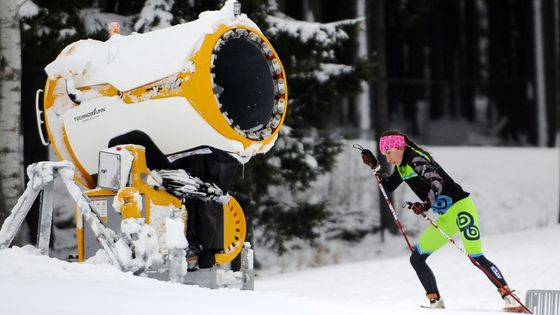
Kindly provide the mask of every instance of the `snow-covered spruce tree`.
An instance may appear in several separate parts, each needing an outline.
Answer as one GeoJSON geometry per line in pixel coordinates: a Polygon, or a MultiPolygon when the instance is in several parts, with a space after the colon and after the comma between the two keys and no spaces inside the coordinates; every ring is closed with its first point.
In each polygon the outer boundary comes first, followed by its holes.
{"type": "MultiPolygon", "coordinates": [[[[331,214],[324,200],[311,200],[304,194],[318,177],[331,169],[340,150],[340,144],[329,137],[326,131],[333,109],[340,104],[343,98],[355,95],[359,92],[359,81],[364,75],[351,65],[344,65],[339,62],[335,51],[341,45],[350,43],[348,34],[344,29],[354,27],[357,23],[353,21],[326,24],[297,21],[281,14],[273,1],[257,0],[242,1],[242,11],[255,21],[273,45],[281,58],[287,74],[289,101],[287,118],[278,140],[272,150],[267,154],[254,157],[240,172],[232,192],[242,205],[247,216],[249,239],[262,247],[281,253],[302,242],[311,243],[319,236],[320,227],[331,214]]],[[[172,10],[175,23],[187,22],[196,18],[201,11],[219,9],[224,1],[176,1],[172,10]]]]}
{"type": "MultiPolygon", "coordinates": [[[[141,33],[162,28],[168,27],[172,25],[173,17],[171,10],[175,2],[174,0],[146,0],[138,19],[134,25],[134,30],[141,33]]],[[[181,3],[181,0],[176,2],[181,3]]]]}
{"type": "Polygon", "coordinates": [[[340,144],[327,136],[328,122],[335,107],[341,103],[343,98],[355,95],[359,90],[359,80],[361,76],[353,66],[340,64],[335,53],[336,47],[347,42],[348,36],[344,30],[344,26],[351,26],[355,22],[345,22],[325,24],[296,21],[274,11],[267,17],[268,28],[263,30],[269,38],[282,59],[287,75],[289,95],[288,115],[285,122],[285,126],[275,146],[268,155],[259,158],[248,169],[253,172],[251,184],[263,191],[252,198],[255,203],[249,211],[255,208],[255,241],[280,253],[289,249],[290,244],[297,247],[301,241],[313,242],[319,234],[320,228],[332,214],[324,200],[313,200],[305,192],[321,174],[330,171],[340,150],[340,144]],[[263,172],[269,173],[267,177],[260,177],[263,172]]]}

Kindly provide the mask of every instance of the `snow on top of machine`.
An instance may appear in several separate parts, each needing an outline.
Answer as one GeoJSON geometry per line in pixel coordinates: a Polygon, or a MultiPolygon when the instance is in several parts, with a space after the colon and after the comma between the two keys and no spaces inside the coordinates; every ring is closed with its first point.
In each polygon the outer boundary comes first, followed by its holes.
{"type": "Polygon", "coordinates": [[[192,56],[199,49],[205,34],[210,34],[220,25],[244,25],[259,30],[258,26],[244,14],[234,15],[234,0],[228,0],[219,11],[207,11],[200,14],[199,19],[186,23],[142,34],[134,33],[127,36],[115,34],[108,40],[104,42],[90,39],[78,41],[64,49],[58,58],[44,68],[51,79],[59,77],[68,78],[73,77],[77,88],[107,83],[111,84],[121,91],[126,91],[163,78],[182,71],[189,71],[188,56],[192,56]],[[130,75],[130,69],[134,69],[134,75],[130,75]]]}

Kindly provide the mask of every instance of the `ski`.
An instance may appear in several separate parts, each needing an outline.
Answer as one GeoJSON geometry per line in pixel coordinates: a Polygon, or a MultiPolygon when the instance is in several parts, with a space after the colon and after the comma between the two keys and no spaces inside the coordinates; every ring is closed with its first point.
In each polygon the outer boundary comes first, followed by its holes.
{"type": "Polygon", "coordinates": [[[420,305],[421,308],[428,309],[430,309],[439,310],[437,309],[442,310],[446,308],[433,308],[429,306],[424,305],[420,305]]]}
{"type": "MultiPolygon", "coordinates": [[[[469,309],[469,311],[488,312],[496,312],[515,313],[523,313],[528,314],[526,310],[521,307],[517,308],[509,308],[511,309],[505,308],[493,310],[487,309],[469,309]]],[[[433,308],[429,306],[425,305],[418,305],[423,309],[443,310],[447,309],[445,308],[433,308]]]]}

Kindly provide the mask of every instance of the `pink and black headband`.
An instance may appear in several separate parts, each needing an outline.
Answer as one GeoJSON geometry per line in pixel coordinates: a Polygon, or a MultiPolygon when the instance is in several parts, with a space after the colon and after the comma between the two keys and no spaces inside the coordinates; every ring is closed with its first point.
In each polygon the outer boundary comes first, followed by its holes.
{"type": "Polygon", "coordinates": [[[405,137],[402,135],[389,135],[385,136],[382,136],[379,141],[379,147],[380,151],[384,154],[387,150],[395,148],[402,149],[406,147],[405,137]]]}

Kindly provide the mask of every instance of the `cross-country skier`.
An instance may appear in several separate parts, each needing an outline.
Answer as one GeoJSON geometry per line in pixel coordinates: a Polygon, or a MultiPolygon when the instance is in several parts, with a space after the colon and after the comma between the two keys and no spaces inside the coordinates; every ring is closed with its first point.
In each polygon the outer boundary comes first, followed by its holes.
{"type": "MultiPolygon", "coordinates": [[[[485,257],[482,250],[477,209],[468,192],[464,191],[443,169],[433,158],[430,153],[418,145],[404,134],[398,131],[385,131],[379,139],[379,149],[389,163],[396,166],[393,174],[384,178],[382,184],[386,191],[393,192],[404,180],[422,202],[409,203],[409,208],[416,214],[420,214],[430,209],[439,215],[436,224],[451,237],[460,232],[466,252],[499,281],[499,285],[495,284],[505,303],[505,311],[523,312],[523,307],[512,296],[513,294],[497,266],[485,257]]],[[[432,226],[428,226],[422,233],[410,257],[410,261],[426,291],[426,295],[429,300],[430,308],[444,308],[444,304],[437,286],[436,280],[432,271],[426,263],[426,259],[449,241],[432,226]]],[[[362,156],[363,162],[374,170],[379,170],[379,163],[370,150],[362,150],[362,156]]]]}

